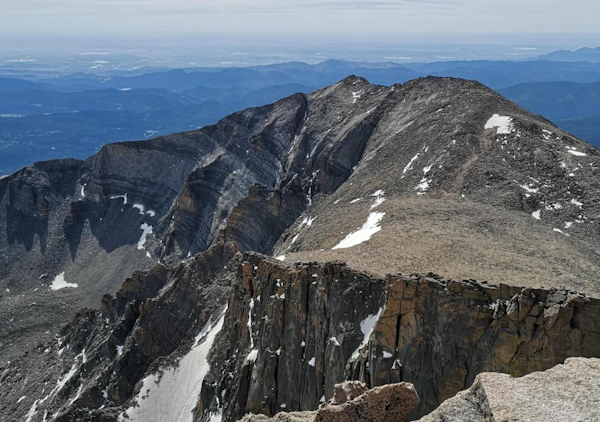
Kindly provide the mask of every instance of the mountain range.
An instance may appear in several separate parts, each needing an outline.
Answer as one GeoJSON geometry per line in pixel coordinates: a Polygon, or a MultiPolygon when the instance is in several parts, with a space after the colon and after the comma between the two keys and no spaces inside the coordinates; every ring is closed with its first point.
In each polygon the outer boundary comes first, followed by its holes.
{"type": "Polygon", "coordinates": [[[562,128],[595,145],[599,143],[597,117],[600,113],[595,98],[600,80],[600,63],[568,62],[541,60],[516,62],[478,61],[397,64],[393,63],[360,63],[337,60],[329,60],[315,65],[297,62],[242,68],[138,69],[129,72],[115,71],[100,75],[79,73],[73,74],[49,74],[32,70],[14,71],[0,79],[0,174],[9,174],[35,161],[71,157],[82,159],[96,152],[106,143],[149,138],[191,130],[214,123],[229,114],[250,107],[265,105],[295,93],[307,93],[332,84],[353,73],[375,83],[389,86],[427,75],[457,77],[476,80],[498,90],[519,104],[551,119],[562,128]]]}
{"type": "MultiPolygon", "coordinates": [[[[336,383],[352,379],[372,387],[401,382],[411,382],[420,400],[408,418],[417,421],[467,387],[480,385],[478,375],[490,371],[519,376],[549,369],[571,357],[600,357],[599,179],[600,151],[476,81],[430,76],[386,87],[353,75],[309,94],[297,93],[270,104],[233,113],[215,123],[193,131],[141,141],[109,144],[87,159],[58,159],[33,164],[0,179],[0,318],[8,323],[0,325],[0,421],[235,421],[250,413],[272,416],[281,411],[313,411],[333,398],[336,383]]],[[[453,401],[431,416],[442,422],[453,401]]],[[[594,410],[578,409],[582,421],[594,410]]]]}

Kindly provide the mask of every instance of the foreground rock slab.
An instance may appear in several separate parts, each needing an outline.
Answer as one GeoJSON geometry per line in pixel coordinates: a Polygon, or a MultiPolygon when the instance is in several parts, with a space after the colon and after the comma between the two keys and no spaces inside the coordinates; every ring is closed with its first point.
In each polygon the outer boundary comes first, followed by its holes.
{"type": "Polygon", "coordinates": [[[600,359],[586,358],[568,358],[565,363],[543,372],[537,372],[518,378],[514,378],[507,374],[491,373],[480,374],[471,388],[444,402],[437,410],[419,420],[419,422],[502,422],[506,421],[517,422],[541,422],[560,421],[583,422],[600,421],[600,359]]]}
{"type": "Polygon", "coordinates": [[[317,412],[315,422],[396,422],[405,421],[408,415],[419,403],[419,398],[413,385],[409,383],[397,383],[374,388],[351,400],[343,404],[337,405],[334,404],[322,406],[317,412]]]}
{"type": "Polygon", "coordinates": [[[405,421],[408,415],[419,403],[419,398],[413,385],[409,383],[397,383],[374,388],[369,390],[366,384],[354,381],[349,381],[335,385],[335,398],[331,404],[322,405],[317,411],[309,412],[280,412],[272,418],[261,415],[247,415],[241,420],[245,422],[400,422],[405,421]]]}

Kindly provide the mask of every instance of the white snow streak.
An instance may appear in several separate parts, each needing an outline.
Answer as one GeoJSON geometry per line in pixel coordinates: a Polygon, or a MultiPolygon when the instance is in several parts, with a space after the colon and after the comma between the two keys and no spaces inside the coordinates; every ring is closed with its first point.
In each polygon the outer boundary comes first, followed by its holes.
{"type": "Polygon", "coordinates": [[[369,240],[373,235],[381,230],[380,223],[385,214],[384,212],[371,212],[368,217],[366,222],[357,230],[346,236],[342,241],[332,248],[331,250],[349,248],[358,245],[369,240]]]}
{"type": "Polygon", "coordinates": [[[363,340],[361,343],[352,355],[352,358],[355,359],[359,356],[360,350],[368,344],[370,337],[377,322],[383,310],[381,307],[376,315],[370,315],[361,322],[360,325],[361,330],[364,336],[363,340]]]}
{"type": "Polygon", "coordinates": [[[412,168],[412,166],[415,160],[417,160],[420,155],[420,153],[417,153],[409,162],[405,167],[403,170],[403,175],[412,168]]]}
{"type": "Polygon", "coordinates": [[[580,202],[575,199],[571,199],[571,204],[578,206],[580,208],[582,208],[583,204],[583,203],[580,202]]]}
{"type": "Polygon", "coordinates": [[[384,197],[385,191],[384,191],[380,189],[370,195],[376,197],[376,198],[375,202],[371,205],[370,210],[372,210],[380,205],[386,200],[384,197]]]}
{"type": "Polygon", "coordinates": [[[420,182],[414,189],[418,191],[417,193],[418,195],[422,195],[426,193],[429,187],[429,182],[425,176],[420,182]]]}
{"type": "Polygon", "coordinates": [[[207,356],[216,336],[223,327],[225,315],[223,314],[214,328],[208,330],[203,343],[193,347],[181,360],[178,366],[166,369],[162,375],[154,374],[147,376],[143,381],[143,385],[137,397],[138,406],[127,409],[126,413],[128,420],[122,414],[118,420],[129,422],[161,422],[165,421],[178,422],[191,422],[193,418],[192,410],[196,407],[203,380],[209,370],[209,364],[207,360],[207,356]]]}
{"type": "Polygon", "coordinates": [[[144,249],[144,246],[146,242],[147,238],[147,236],[153,232],[153,226],[148,225],[147,223],[143,223],[140,227],[142,231],[142,234],[138,242],[137,249],[140,250],[144,249]]]}
{"type": "Polygon", "coordinates": [[[116,195],[110,196],[110,199],[117,199],[122,198],[124,201],[124,205],[127,204],[127,193],[123,195],[116,195]]]}

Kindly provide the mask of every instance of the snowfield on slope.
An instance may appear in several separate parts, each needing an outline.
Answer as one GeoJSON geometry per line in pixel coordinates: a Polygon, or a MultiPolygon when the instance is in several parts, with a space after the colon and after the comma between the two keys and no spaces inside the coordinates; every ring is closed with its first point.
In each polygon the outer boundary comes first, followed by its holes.
{"type": "Polygon", "coordinates": [[[385,212],[371,212],[362,227],[346,236],[342,241],[332,248],[331,250],[349,248],[358,245],[369,240],[373,235],[381,230],[380,222],[385,215],[385,212]]]}
{"type": "Polygon", "coordinates": [[[508,134],[512,133],[513,129],[512,118],[508,116],[502,116],[498,114],[494,114],[485,124],[485,129],[492,129],[497,128],[497,134],[508,134]]]}
{"type": "Polygon", "coordinates": [[[136,398],[137,406],[131,407],[125,412],[127,417],[120,415],[119,422],[162,422],[166,421],[179,422],[193,422],[193,410],[196,406],[201,389],[203,380],[209,370],[209,365],[207,357],[216,336],[223,327],[225,312],[216,324],[214,328],[209,321],[198,337],[194,346],[184,358],[180,361],[178,366],[166,369],[162,376],[155,374],[150,375],[145,378],[141,389],[136,398]],[[197,343],[205,338],[202,344],[197,343]]]}

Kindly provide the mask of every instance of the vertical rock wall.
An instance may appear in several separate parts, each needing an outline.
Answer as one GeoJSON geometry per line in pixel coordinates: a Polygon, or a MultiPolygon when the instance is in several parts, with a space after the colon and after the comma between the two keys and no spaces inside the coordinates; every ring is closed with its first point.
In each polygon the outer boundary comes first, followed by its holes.
{"type": "Polygon", "coordinates": [[[197,420],[205,420],[217,412],[223,413],[224,420],[237,420],[247,413],[275,414],[279,411],[311,410],[332,397],[334,384],[350,378],[366,382],[370,387],[403,381],[414,383],[422,402],[410,417],[416,418],[433,410],[443,401],[472,384],[476,375],[482,372],[496,371],[518,376],[550,368],[571,356],[600,357],[600,301],[566,290],[523,289],[505,285],[493,286],[469,280],[446,281],[432,274],[408,277],[391,275],[386,281],[353,271],[341,263],[322,264],[297,264],[290,268],[256,254],[247,254],[230,296],[225,326],[212,351],[210,374],[206,377],[196,415],[197,420]]]}

